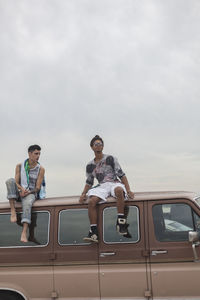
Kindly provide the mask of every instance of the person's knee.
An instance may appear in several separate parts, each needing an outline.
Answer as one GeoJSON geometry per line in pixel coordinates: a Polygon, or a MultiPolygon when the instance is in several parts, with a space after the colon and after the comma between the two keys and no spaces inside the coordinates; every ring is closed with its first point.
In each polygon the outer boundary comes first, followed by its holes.
{"type": "Polygon", "coordinates": [[[124,192],[122,188],[120,187],[116,187],[115,189],[115,193],[116,197],[120,197],[120,198],[124,196],[124,192]]]}
{"type": "Polygon", "coordinates": [[[89,200],[88,204],[90,208],[93,207],[95,207],[100,200],[101,199],[96,196],[91,196],[89,199],[89,200]]]}
{"type": "Polygon", "coordinates": [[[10,185],[15,184],[15,179],[14,178],[10,178],[8,179],[7,179],[5,183],[7,184],[5,185],[10,185]]]}

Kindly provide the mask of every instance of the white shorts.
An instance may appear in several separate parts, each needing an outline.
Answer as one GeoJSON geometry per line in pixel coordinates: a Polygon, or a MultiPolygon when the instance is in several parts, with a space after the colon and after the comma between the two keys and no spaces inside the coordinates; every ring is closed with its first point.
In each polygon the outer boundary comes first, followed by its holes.
{"type": "Polygon", "coordinates": [[[124,184],[123,184],[119,182],[106,182],[101,184],[96,187],[90,189],[87,194],[88,197],[95,196],[96,196],[103,200],[99,203],[105,202],[108,197],[111,196],[116,197],[115,192],[116,191],[114,191],[116,187],[120,187],[123,189],[125,196],[125,200],[127,197],[127,192],[125,187],[124,184]]]}

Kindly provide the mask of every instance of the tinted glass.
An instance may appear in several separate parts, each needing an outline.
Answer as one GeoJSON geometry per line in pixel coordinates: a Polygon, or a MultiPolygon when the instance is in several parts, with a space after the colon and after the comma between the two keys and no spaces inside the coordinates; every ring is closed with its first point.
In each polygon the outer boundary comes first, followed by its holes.
{"type": "Polygon", "coordinates": [[[59,244],[61,245],[88,244],[83,241],[83,238],[87,236],[90,226],[88,216],[88,210],[86,209],[67,209],[69,210],[64,210],[60,212],[59,219],[59,244]]]}
{"type": "Polygon", "coordinates": [[[179,203],[175,204],[167,204],[157,205],[153,206],[153,216],[155,233],[157,240],[162,241],[188,241],[188,231],[194,230],[192,211],[190,206],[186,204],[179,203]]]}
{"type": "Polygon", "coordinates": [[[25,247],[40,246],[44,246],[48,244],[49,236],[49,212],[33,212],[31,216],[32,220],[31,224],[29,225],[28,236],[28,242],[23,244],[20,240],[22,230],[21,217],[21,213],[17,213],[17,223],[10,223],[10,213],[5,213],[0,214],[0,247],[25,247]]]}
{"type": "Polygon", "coordinates": [[[103,239],[105,243],[135,243],[139,241],[139,212],[137,207],[135,206],[129,206],[129,209],[127,219],[127,224],[129,224],[128,228],[129,234],[130,236],[127,238],[119,234],[116,230],[117,211],[117,207],[113,207],[105,208],[103,214],[103,239]]]}
{"type": "Polygon", "coordinates": [[[194,211],[194,216],[195,230],[199,232],[200,232],[200,218],[194,211]]]}

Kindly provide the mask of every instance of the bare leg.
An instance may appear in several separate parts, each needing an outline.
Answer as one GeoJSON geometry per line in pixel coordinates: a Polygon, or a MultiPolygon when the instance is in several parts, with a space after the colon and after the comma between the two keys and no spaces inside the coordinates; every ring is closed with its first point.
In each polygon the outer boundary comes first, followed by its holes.
{"type": "Polygon", "coordinates": [[[116,187],[115,189],[115,193],[117,200],[117,206],[118,214],[124,214],[124,193],[122,188],[120,187],[116,187]]]}
{"type": "Polygon", "coordinates": [[[117,204],[118,216],[117,220],[116,229],[120,235],[122,235],[127,238],[131,238],[132,237],[128,230],[129,223],[128,225],[127,223],[128,209],[127,207],[125,211],[124,194],[124,193],[122,188],[118,187],[116,187],[115,190],[115,194],[117,198],[117,204]]]}
{"type": "Polygon", "coordinates": [[[96,206],[99,201],[101,200],[100,198],[95,196],[91,196],[89,199],[88,211],[89,221],[90,219],[90,224],[97,224],[97,210],[96,206]]]}
{"type": "Polygon", "coordinates": [[[27,237],[27,235],[28,223],[23,223],[23,228],[21,236],[21,242],[25,242],[24,243],[28,242],[27,237]]]}
{"type": "Polygon", "coordinates": [[[88,213],[90,224],[90,228],[88,236],[82,239],[85,241],[93,242],[98,243],[98,238],[97,219],[97,203],[101,200],[99,197],[95,196],[91,196],[89,199],[88,206],[88,213]]]}
{"type": "Polygon", "coordinates": [[[37,224],[33,222],[33,218],[35,217],[32,217],[32,221],[30,225],[29,226],[29,234],[28,241],[34,242],[34,243],[39,245],[42,244],[38,241],[36,239],[34,235],[34,230],[36,225],[37,224]]]}
{"type": "Polygon", "coordinates": [[[11,210],[11,215],[10,220],[13,224],[14,223],[18,220],[17,219],[15,207],[15,199],[9,199],[10,206],[11,210]]]}
{"type": "Polygon", "coordinates": [[[35,200],[35,195],[33,194],[28,194],[28,195],[22,198],[22,207],[23,211],[22,215],[22,219],[21,221],[23,225],[23,228],[21,236],[21,242],[28,242],[27,236],[27,232],[29,225],[30,222],[31,224],[31,211],[33,203],[35,200]]]}

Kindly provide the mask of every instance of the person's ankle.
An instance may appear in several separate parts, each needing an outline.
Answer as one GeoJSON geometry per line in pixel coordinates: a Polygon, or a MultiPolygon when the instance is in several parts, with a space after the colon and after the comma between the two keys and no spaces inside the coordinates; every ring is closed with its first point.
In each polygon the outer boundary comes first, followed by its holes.
{"type": "Polygon", "coordinates": [[[124,214],[120,213],[118,213],[118,218],[121,218],[119,219],[123,218],[122,219],[125,218],[124,214]]]}
{"type": "Polygon", "coordinates": [[[16,223],[17,221],[17,216],[15,211],[11,211],[10,221],[13,223],[16,223]]]}
{"type": "Polygon", "coordinates": [[[97,224],[91,224],[90,226],[91,230],[93,233],[97,233],[98,229],[97,231],[97,224]]]}

